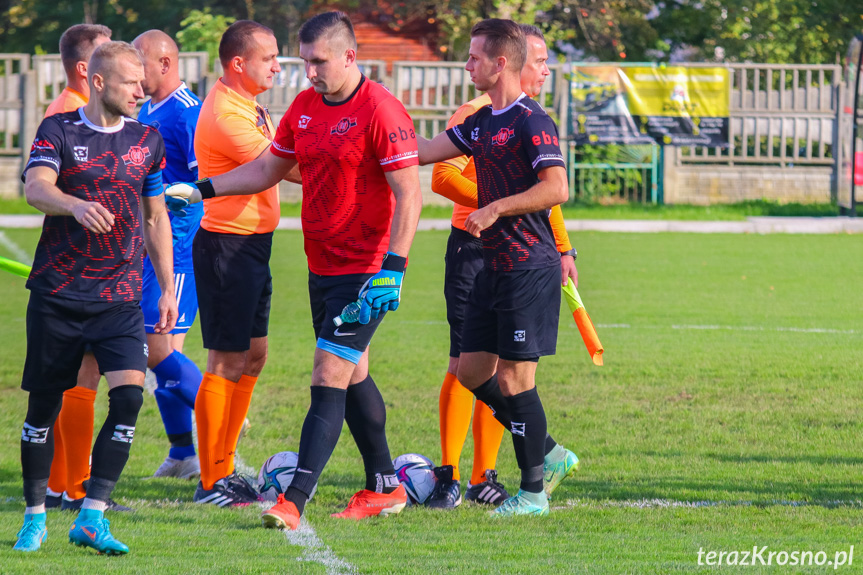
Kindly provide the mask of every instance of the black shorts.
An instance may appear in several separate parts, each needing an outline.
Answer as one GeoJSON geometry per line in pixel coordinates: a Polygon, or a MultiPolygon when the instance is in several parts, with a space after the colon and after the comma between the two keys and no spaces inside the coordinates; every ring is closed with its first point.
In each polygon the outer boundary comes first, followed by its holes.
{"type": "Polygon", "coordinates": [[[219,351],[249,351],[251,338],[267,337],[272,288],[272,279],[269,266],[272,244],[272,233],[245,235],[210,232],[202,228],[197,233],[193,242],[193,262],[197,291],[203,344],[204,348],[219,351]]]}
{"type": "Polygon", "coordinates": [[[369,323],[364,325],[357,322],[345,323],[336,328],[333,319],[339,316],[346,305],[357,301],[359,292],[365,283],[373,274],[351,274],[335,276],[322,276],[309,271],[309,286],[310,304],[314,331],[317,339],[317,347],[343,358],[356,364],[368,346],[377,328],[386,314],[380,314],[377,319],[371,319],[369,323]]]}
{"type": "Polygon", "coordinates": [[[560,267],[555,266],[542,269],[523,270],[511,272],[496,272],[484,269],[478,275],[466,309],[461,353],[485,351],[497,355],[502,359],[514,361],[532,361],[547,355],[555,355],[557,340],[561,294],[560,267]]]}
{"type": "Polygon", "coordinates": [[[445,257],[445,263],[444,292],[446,303],[447,320],[450,327],[450,357],[458,357],[461,351],[461,339],[467,302],[476,277],[483,267],[482,244],[480,239],[475,237],[463,230],[453,227],[448,240],[445,257]]]}
{"type": "Polygon", "coordinates": [[[74,300],[31,291],[26,318],[27,350],[21,388],[28,391],[64,391],[76,386],[78,374],[85,351],[92,351],[102,373],[125,370],[146,371],[147,360],[143,314],[138,301],[122,302],[91,302],[74,300]]]}

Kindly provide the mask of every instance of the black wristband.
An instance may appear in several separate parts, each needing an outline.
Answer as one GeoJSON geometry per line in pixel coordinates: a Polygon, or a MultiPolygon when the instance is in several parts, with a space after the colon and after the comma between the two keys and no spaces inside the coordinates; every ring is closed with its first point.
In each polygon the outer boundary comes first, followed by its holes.
{"type": "Polygon", "coordinates": [[[213,185],[209,178],[204,178],[195,182],[196,187],[198,188],[201,194],[202,200],[210,199],[215,197],[215,190],[213,185]]]}
{"type": "Polygon", "coordinates": [[[391,252],[387,252],[383,260],[381,270],[393,271],[402,273],[406,270],[407,259],[391,252]]]}
{"type": "Polygon", "coordinates": [[[575,248],[573,248],[569,250],[564,252],[560,252],[560,256],[572,256],[574,260],[577,259],[577,252],[575,248]]]}

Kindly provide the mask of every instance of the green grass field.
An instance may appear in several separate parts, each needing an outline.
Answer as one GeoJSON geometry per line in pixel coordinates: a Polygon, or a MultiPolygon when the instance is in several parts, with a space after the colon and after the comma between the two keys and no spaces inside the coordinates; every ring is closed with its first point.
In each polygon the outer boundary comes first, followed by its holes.
{"type": "MultiPolygon", "coordinates": [[[[556,492],[549,518],[492,519],[484,508],[467,505],[448,513],[410,507],[398,516],[355,523],[330,518],[363,483],[362,464],[346,428],[306,513],[310,529],[289,535],[259,527],[260,509],[215,510],[191,504],[194,485],[176,480],[146,480],[166,455],[167,444],[154,401],[148,396],[140,416],[131,458],[114,496],[138,511],[110,516],[113,533],[132,548],[128,557],[102,557],[68,544],[65,534],[73,518],[68,513],[49,512],[49,538],[40,552],[27,556],[11,551],[22,516],[18,438],[26,407],[26,394],[18,389],[25,350],[24,314],[27,298],[24,281],[5,273],[0,280],[0,573],[47,573],[400,573],[592,573],[827,573],[833,566],[777,566],[729,567],[699,565],[699,551],[732,552],[767,546],[768,552],[825,552],[825,561],[855,545],[854,564],[839,566],[838,572],[863,572],[863,425],[861,419],[863,366],[860,289],[862,236],[706,235],[577,233],[571,237],[579,252],[580,290],[605,346],[605,367],[593,366],[568,313],[562,313],[557,356],[542,359],[537,378],[553,435],[581,456],[583,469],[556,492]]],[[[442,287],[445,232],[418,233],[401,306],[385,320],[371,347],[372,371],[387,403],[391,454],[418,452],[440,461],[437,398],[449,351],[442,287]]],[[[301,424],[306,411],[313,345],[300,232],[276,233],[270,359],[257,388],[249,416],[254,426],[238,450],[245,461],[257,467],[273,452],[297,449],[301,424]]],[[[502,483],[515,490],[519,478],[509,439],[505,437],[498,466],[502,483]]],[[[3,230],[7,237],[32,254],[38,235],[36,230],[3,230]]],[[[199,332],[192,330],[186,352],[203,366],[199,332]]],[[[469,438],[461,461],[469,470],[472,452],[469,438]]],[[[102,394],[96,406],[100,426],[106,405],[102,394]]]]}
{"type": "MultiPolygon", "coordinates": [[[[571,202],[562,206],[566,219],[640,219],[657,220],[740,221],[749,216],[778,216],[823,217],[837,216],[840,212],[837,206],[829,203],[819,204],[781,204],[767,200],[756,200],[730,204],[718,204],[706,206],[684,205],[661,205],[630,203],[617,203],[608,205],[571,202]]],[[[17,198],[0,198],[0,214],[39,214],[37,210],[27,204],[23,197],[17,198]]],[[[452,214],[452,207],[448,205],[426,205],[423,209],[423,218],[449,219],[452,214]]],[[[299,217],[301,205],[297,203],[282,203],[282,215],[286,217],[299,217]]]]}

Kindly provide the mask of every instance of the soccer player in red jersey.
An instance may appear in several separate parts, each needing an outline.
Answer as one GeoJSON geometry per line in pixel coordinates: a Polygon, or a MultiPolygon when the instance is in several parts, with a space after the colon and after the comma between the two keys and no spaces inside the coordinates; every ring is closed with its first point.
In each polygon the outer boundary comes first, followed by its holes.
{"type": "Polygon", "coordinates": [[[479,208],[465,219],[465,231],[482,239],[484,264],[476,279],[467,303],[457,377],[461,383],[495,411],[495,416],[512,434],[514,449],[522,477],[519,492],[495,510],[496,515],[548,514],[548,497],[562,479],[575,471],[578,459],[548,436],[546,416],[534,383],[539,357],[555,354],[560,300],[560,256],[555,245],[547,210],[568,198],[567,177],[556,126],[539,104],[523,93],[520,75],[528,53],[525,34],[516,22],[491,18],[475,25],[471,32],[470,56],[465,67],[479,91],[487,91],[492,103],[432,140],[419,139],[418,144],[421,163],[439,162],[462,154],[473,156],[477,172],[479,208]]]}
{"type": "Polygon", "coordinates": [[[305,22],[300,31],[300,52],[312,87],[298,95],[280,123],[270,152],[228,173],[189,185],[173,186],[166,192],[179,209],[188,202],[231,194],[249,194],[276,183],[298,164],[303,182],[302,222],[309,268],[309,290],[317,344],[312,375],[311,404],[301,433],[297,473],[283,498],[262,516],[263,526],[296,529],[307,500],[338,440],[342,425],[345,420],[363,456],[367,484],[336,517],[356,519],[399,512],[406,505],[406,494],[395,475],[385,434],[386,413],[383,400],[368,370],[369,341],[386,312],[398,308],[402,279],[421,210],[416,141],[413,124],[401,103],[381,86],[367,79],[357,67],[357,46],[351,22],[343,12],[322,13],[305,22]],[[357,302],[362,301],[358,321],[333,325],[345,306],[357,302]]]}

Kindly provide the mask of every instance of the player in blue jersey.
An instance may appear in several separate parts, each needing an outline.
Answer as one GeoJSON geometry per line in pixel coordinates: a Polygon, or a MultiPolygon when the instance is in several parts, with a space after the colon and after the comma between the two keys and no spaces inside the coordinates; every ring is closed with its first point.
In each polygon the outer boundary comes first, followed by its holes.
{"type": "Polygon", "coordinates": [[[144,322],[140,307],[143,250],[147,247],[162,291],[156,333],[170,332],[177,318],[177,307],[173,286],[170,224],[162,193],[163,141],[157,130],[129,118],[144,95],[141,86],[144,75],[140,54],[130,44],[109,41],[96,49],[89,62],[88,79],[91,92],[89,103],[78,110],[47,117],[39,126],[23,176],[27,202],[46,214],[27,286],[31,291],[27,314],[27,351],[21,385],[30,395],[21,437],[21,456],[26,515],[14,549],[22,551],[37,551],[46,537],[45,493],[54,449],[52,429],[63,400],[63,392],[75,386],[85,347],[89,345],[108,383],[109,411],[93,448],[91,475],[80,511],[69,533],[70,542],[109,554],[127,554],[128,547],[114,538],[103,515],[111,494],[128,459],[139,411],[143,402],[143,384],[146,361],[144,322]]]}
{"type": "Polygon", "coordinates": [[[508,20],[492,19],[477,23],[472,30],[469,58],[465,67],[479,91],[486,91],[492,103],[430,141],[419,138],[420,163],[437,162],[464,154],[474,158],[477,175],[479,208],[465,219],[465,230],[482,240],[484,262],[470,295],[465,315],[457,379],[479,399],[491,407],[496,417],[512,434],[515,453],[522,477],[519,494],[506,500],[494,513],[499,516],[548,513],[548,497],[560,481],[574,471],[578,459],[548,436],[545,413],[534,383],[539,357],[555,354],[560,302],[560,261],[548,216],[548,209],[569,199],[567,178],[556,125],[540,106],[522,91],[520,77],[527,53],[525,34],[518,24],[508,20]]]}
{"type": "MultiPolygon", "coordinates": [[[[200,466],[193,442],[192,423],[196,395],[202,379],[201,371],[182,351],[185,336],[195,319],[198,307],[192,257],[192,242],[201,222],[204,204],[195,204],[186,209],[184,214],[171,214],[174,264],[174,282],[179,315],[176,326],[170,334],[155,333],[154,327],[158,320],[159,285],[150,258],[145,256],[142,301],[149,352],[148,366],[156,376],[157,386],[155,396],[171,447],[165,460],[155,472],[153,477],[176,477],[184,479],[197,479],[200,474],[200,466]]],[[[198,173],[194,147],[194,136],[201,103],[197,96],[180,80],[178,66],[179,50],[171,37],[159,30],[150,30],[137,37],[132,44],[142,53],[145,70],[143,92],[150,97],[138,114],[138,120],[157,129],[165,140],[166,164],[162,179],[167,182],[198,180],[198,173]]]]}

